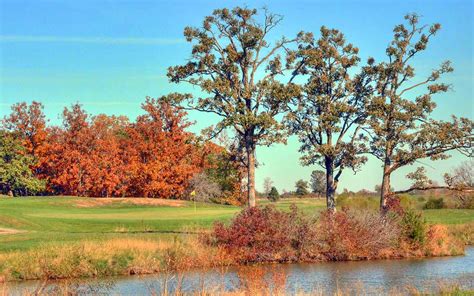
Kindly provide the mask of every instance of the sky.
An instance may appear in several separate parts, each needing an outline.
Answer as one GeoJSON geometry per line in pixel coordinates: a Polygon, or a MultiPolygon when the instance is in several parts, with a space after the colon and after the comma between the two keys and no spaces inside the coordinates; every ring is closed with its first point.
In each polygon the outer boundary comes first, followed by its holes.
{"type": "MultiPolygon", "coordinates": [[[[341,30],[348,41],[359,47],[362,60],[370,56],[383,60],[385,48],[391,40],[393,27],[402,22],[405,14],[415,12],[422,16],[421,23],[441,23],[442,29],[430,44],[428,50],[417,58],[414,64],[421,78],[446,60],[452,61],[455,71],[443,80],[452,86],[451,92],[434,97],[438,107],[432,115],[438,119],[448,119],[452,114],[473,119],[474,110],[473,87],[473,1],[440,1],[434,0],[412,1],[281,1],[277,0],[257,1],[101,1],[0,0],[0,118],[9,113],[12,104],[22,101],[30,102],[34,100],[42,102],[50,124],[59,124],[61,109],[79,101],[90,114],[102,113],[126,115],[133,119],[142,112],[140,105],[147,96],[156,97],[177,91],[198,93],[190,86],[170,84],[166,77],[167,67],[185,63],[190,55],[190,46],[183,37],[183,27],[201,25],[203,18],[217,8],[240,6],[255,8],[267,7],[271,12],[283,15],[285,19],[270,38],[290,37],[302,30],[317,33],[322,25],[341,30]]],[[[298,140],[292,136],[286,145],[281,144],[258,148],[257,189],[263,189],[263,178],[270,177],[279,190],[293,190],[297,179],[308,180],[312,170],[321,169],[316,166],[304,167],[299,163],[298,140]]],[[[358,174],[346,170],[342,176],[338,191],[344,188],[356,191],[363,188],[372,189],[381,182],[381,162],[371,158],[358,174]]],[[[443,174],[467,159],[454,152],[450,159],[436,162],[422,161],[415,166],[425,166],[431,178],[441,181],[443,174]]],[[[216,117],[192,111],[188,117],[197,123],[190,129],[196,132],[216,122],[216,117]]],[[[415,167],[401,169],[394,175],[393,184],[397,190],[410,186],[405,175],[415,167]]]]}

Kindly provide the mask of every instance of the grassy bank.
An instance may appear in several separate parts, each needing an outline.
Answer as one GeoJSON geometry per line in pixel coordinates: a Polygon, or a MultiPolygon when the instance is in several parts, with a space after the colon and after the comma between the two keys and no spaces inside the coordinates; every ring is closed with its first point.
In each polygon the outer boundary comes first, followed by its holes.
{"type": "MultiPolygon", "coordinates": [[[[0,280],[51,279],[82,277],[98,277],[116,275],[145,274],[187,269],[197,267],[225,266],[238,263],[226,252],[217,246],[211,247],[198,239],[198,234],[208,229],[216,221],[228,221],[240,211],[238,207],[179,201],[144,199],[101,199],[56,197],[54,198],[30,198],[0,199],[0,229],[4,230],[0,235],[0,280]]],[[[443,209],[439,210],[425,210],[424,214],[428,222],[446,224],[454,235],[467,243],[473,241],[474,210],[462,210],[443,209]]],[[[323,199],[292,199],[279,201],[274,207],[281,210],[288,210],[291,204],[295,204],[306,214],[313,217],[326,208],[323,199]]],[[[261,201],[264,205],[270,202],[261,201]]]]}

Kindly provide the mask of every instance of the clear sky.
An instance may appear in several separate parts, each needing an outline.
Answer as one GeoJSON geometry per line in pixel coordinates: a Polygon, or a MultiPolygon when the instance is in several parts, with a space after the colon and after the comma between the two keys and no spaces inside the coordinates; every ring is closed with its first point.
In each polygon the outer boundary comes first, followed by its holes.
{"type": "MultiPolygon", "coordinates": [[[[45,104],[45,113],[53,125],[59,123],[58,117],[63,108],[75,102],[80,102],[89,113],[124,114],[132,119],[141,113],[140,104],[146,96],[159,96],[174,91],[194,91],[189,87],[169,84],[165,76],[167,67],[184,63],[190,53],[190,45],[185,42],[181,34],[186,25],[198,26],[213,9],[238,5],[259,8],[266,6],[273,12],[284,15],[284,21],[277,30],[275,37],[282,35],[290,37],[301,30],[317,32],[322,25],[339,29],[345,33],[347,39],[360,48],[360,55],[364,60],[370,55],[382,60],[394,26],[402,22],[406,13],[415,12],[423,16],[422,23],[440,22],[442,29],[425,53],[416,60],[417,72],[424,75],[448,58],[453,62],[455,72],[446,77],[445,82],[452,84],[453,91],[434,98],[439,105],[433,116],[440,119],[448,119],[451,114],[473,118],[473,1],[467,1],[298,1],[123,1],[84,1],[0,0],[0,117],[9,112],[9,106],[15,102],[36,100],[45,104]]],[[[257,187],[261,190],[264,177],[271,177],[278,189],[292,190],[297,179],[309,179],[310,172],[317,167],[302,167],[299,162],[298,141],[291,137],[288,144],[259,148],[257,156],[261,164],[257,171],[257,187]]],[[[378,161],[373,159],[355,176],[348,170],[342,177],[340,189],[358,190],[364,188],[373,189],[381,180],[381,167],[378,161]]],[[[451,159],[434,163],[424,161],[429,174],[440,181],[443,173],[466,159],[456,154],[451,159]]],[[[203,114],[191,113],[189,117],[197,122],[192,131],[198,131],[216,120],[203,114]]],[[[408,169],[395,174],[394,186],[401,189],[409,184],[404,177],[408,169]]]]}

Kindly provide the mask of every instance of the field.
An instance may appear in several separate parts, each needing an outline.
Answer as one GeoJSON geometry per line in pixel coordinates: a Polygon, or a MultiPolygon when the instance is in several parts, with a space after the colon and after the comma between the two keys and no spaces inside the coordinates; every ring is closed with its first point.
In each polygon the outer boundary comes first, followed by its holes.
{"type": "MultiPolygon", "coordinates": [[[[48,197],[36,198],[0,198],[0,252],[15,250],[24,250],[43,243],[58,242],[72,242],[85,239],[90,240],[96,240],[112,238],[154,238],[171,239],[178,234],[196,234],[200,229],[210,227],[214,221],[228,221],[240,208],[236,207],[184,201],[144,199],[99,199],[68,197],[48,197]]],[[[425,210],[424,215],[429,223],[460,224],[474,221],[474,210],[440,209],[442,210],[425,210]]],[[[293,203],[306,212],[316,214],[324,208],[325,204],[323,199],[290,199],[280,201],[275,204],[277,208],[286,209],[293,203]]],[[[260,201],[260,204],[267,204],[269,201],[260,201]]]]}

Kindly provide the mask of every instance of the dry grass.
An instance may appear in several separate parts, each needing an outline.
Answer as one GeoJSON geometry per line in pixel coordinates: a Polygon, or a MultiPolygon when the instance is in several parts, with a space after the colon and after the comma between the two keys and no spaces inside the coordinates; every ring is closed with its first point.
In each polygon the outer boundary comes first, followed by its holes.
{"type": "Polygon", "coordinates": [[[97,277],[117,275],[148,274],[161,272],[182,271],[197,267],[207,267],[230,264],[231,262],[219,248],[211,248],[203,245],[198,239],[190,238],[184,241],[177,238],[174,242],[155,240],[133,239],[115,239],[98,242],[86,241],[78,243],[65,245],[42,245],[41,247],[21,252],[13,252],[0,254],[0,273],[3,277],[3,281],[39,279],[43,280],[62,279],[85,277],[97,277]]]}
{"type": "Polygon", "coordinates": [[[75,202],[75,206],[81,208],[85,208],[98,207],[110,205],[115,204],[138,205],[156,206],[160,206],[181,207],[186,205],[186,201],[181,200],[161,199],[153,198],[91,198],[87,199],[80,199],[75,202]]]}
{"type": "Polygon", "coordinates": [[[5,228],[0,228],[0,235],[4,235],[15,234],[25,232],[25,231],[13,229],[5,228]]]}

